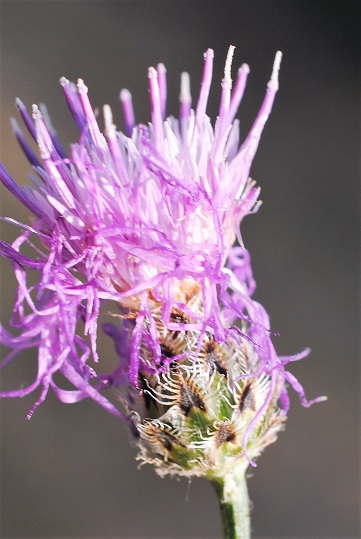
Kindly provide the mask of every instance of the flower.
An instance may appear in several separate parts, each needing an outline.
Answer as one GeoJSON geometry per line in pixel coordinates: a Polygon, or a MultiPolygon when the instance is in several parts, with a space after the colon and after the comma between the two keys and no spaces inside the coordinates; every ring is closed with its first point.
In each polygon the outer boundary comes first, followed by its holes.
{"type": "Polygon", "coordinates": [[[230,47],[225,65],[219,112],[214,129],[205,111],[212,78],[213,50],[206,51],[200,96],[193,112],[187,72],[181,75],[180,118],[166,117],[166,78],[164,65],[148,69],[152,123],[135,125],[131,96],[126,89],[120,95],[128,135],[116,131],[109,106],[104,106],[104,137],[88,98],[88,89],[81,79],[76,86],[63,77],[61,81],[67,103],[80,132],[80,142],[71,146],[69,156],[63,150],[44,107],[33,106],[33,122],[20,99],[16,104],[26,127],[38,146],[40,159],[35,155],[15,119],[13,130],[35,173],[32,188],[18,186],[1,164],[0,181],[34,214],[30,225],[7,218],[23,230],[12,246],[1,241],[0,254],[10,259],[19,285],[11,321],[15,336],[1,325],[1,342],[11,350],[2,365],[12,361],[19,352],[34,347],[38,349],[38,374],[30,386],[0,393],[2,397],[24,396],[41,386],[41,395],[26,416],[30,418],[51,387],[62,402],[71,403],[90,397],[111,413],[127,421],[139,438],[142,459],[169,463],[170,474],[192,461],[193,473],[201,474],[224,457],[213,454],[226,441],[239,441],[231,453],[256,456],[281,427],[288,410],[287,382],[297,391],[304,406],[310,406],[298,381],[286,369],[287,363],[307,355],[307,351],[292,357],[278,358],[271,340],[269,318],[264,308],[251,297],[255,288],[248,251],[244,248],[239,229],[242,219],[259,208],[259,189],[249,177],[251,164],[277,91],[281,53],[277,52],[266,96],[250,132],[239,148],[239,121],[234,119],[244,91],[249,68],[243,64],[232,91],[231,68],[234,47],[230,47]],[[113,318],[101,326],[115,344],[116,367],[108,374],[97,373],[98,354],[97,347],[100,319],[113,318]],[[58,378],[60,372],[74,389],[64,389],[58,378]],[[32,271],[39,276],[35,285],[28,281],[32,271]],[[23,254],[25,244],[32,249],[33,256],[23,254]],[[114,388],[115,399],[105,391],[114,388]],[[233,325],[240,318],[240,327],[233,325]]]}

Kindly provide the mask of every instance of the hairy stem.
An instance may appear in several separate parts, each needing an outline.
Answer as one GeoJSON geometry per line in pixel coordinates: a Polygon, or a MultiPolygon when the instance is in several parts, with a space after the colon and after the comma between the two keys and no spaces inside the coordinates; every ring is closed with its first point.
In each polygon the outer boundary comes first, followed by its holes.
{"type": "Polygon", "coordinates": [[[219,502],[221,514],[224,539],[250,539],[251,535],[250,516],[250,503],[248,493],[246,478],[246,468],[243,466],[234,469],[222,477],[212,477],[211,481],[215,489],[219,502]]]}

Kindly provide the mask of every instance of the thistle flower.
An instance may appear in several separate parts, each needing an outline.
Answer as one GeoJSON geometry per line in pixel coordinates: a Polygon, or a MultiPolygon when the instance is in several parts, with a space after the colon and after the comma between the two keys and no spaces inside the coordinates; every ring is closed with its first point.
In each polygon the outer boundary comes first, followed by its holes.
{"type": "Polygon", "coordinates": [[[89,397],[111,413],[127,421],[138,441],[140,461],[153,463],[158,473],[209,477],[222,492],[221,505],[231,519],[228,506],[236,469],[244,471],[265,446],[274,441],[286,418],[289,405],[286,384],[292,385],[305,407],[320,399],[308,401],[300,384],[286,368],[288,362],[303,358],[309,350],[291,357],[279,357],[272,345],[269,318],[264,308],[251,298],[255,288],[248,251],[244,247],[239,228],[243,218],[259,209],[259,189],[249,177],[251,164],[277,91],[281,55],[278,51],[264,101],[245,141],[239,147],[239,126],[235,116],[244,92],[249,68],[245,63],[240,69],[232,91],[231,68],[234,47],[230,47],[225,66],[219,111],[214,129],[205,111],[212,78],[213,50],[205,52],[202,84],[195,110],[191,109],[189,74],[182,73],[179,120],[166,116],[166,73],[163,64],[148,71],[151,107],[151,124],[136,126],[130,92],[123,90],[120,94],[127,134],[116,131],[109,106],[104,105],[104,136],[88,98],[88,89],[81,79],[76,86],[63,77],[61,82],[69,108],[80,132],[80,143],[71,145],[69,156],[63,151],[45,108],[33,105],[33,122],[20,99],[16,105],[28,131],[39,147],[38,159],[16,121],[12,120],[14,132],[36,175],[31,176],[34,187],[19,187],[1,164],[0,180],[33,215],[30,225],[6,218],[23,230],[12,245],[0,242],[0,254],[10,259],[19,285],[11,321],[15,336],[1,325],[1,342],[11,350],[1,366],[13,360],[18,353],[34,347],[38,349],[38,374],[30,386],[0,393],[2,397],[24,396],[41,387],[41,394],[26,416],[30,417],[51,388],[62,402],[73,403],[89,397]],[[97,338],[101,319],[113,317],[101,327],[113,341],[117,367],[109,374],[98,374],[97,338]],[[64,389],[54,376],[60,373],[75,389],[64,389]],[[37,284],[29,284],[28,274],[33,270],[38,276],[37,284]],[[33,256],[23,255],[23,246],[31,249],[33,256]]]}

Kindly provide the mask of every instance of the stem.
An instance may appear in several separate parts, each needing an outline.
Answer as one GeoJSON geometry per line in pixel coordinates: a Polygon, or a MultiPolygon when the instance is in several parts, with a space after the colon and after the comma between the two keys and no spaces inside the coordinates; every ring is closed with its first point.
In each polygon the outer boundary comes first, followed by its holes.
{"type": "Polygon", "coordinates": [[[248,493],[246,478],[246,468],[243,466],[234,469],[222,477],[212,477],[211,481],[215,489],[219,502],[221,514],[224,539],[250,539],[251,535],[250,518],[250,503],[248,493]]]}

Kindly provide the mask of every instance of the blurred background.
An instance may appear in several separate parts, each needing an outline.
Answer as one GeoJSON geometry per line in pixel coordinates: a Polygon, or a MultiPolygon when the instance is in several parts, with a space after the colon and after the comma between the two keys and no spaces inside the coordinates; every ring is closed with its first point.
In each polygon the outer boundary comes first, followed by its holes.
{"type": "MultiPolygon", "coordinates": [[[[20,184],[25,183],[29,168],[13,138],[8,118],[16,114],[14,99],[18,96],[30,107],[32,103],[46,102],[64,147],[78,138],[57,80],[62,76],[85,79],[94,108],[110,103],[118,128],[123,128],[118,93],[125,86],[132,92],[138,121],[149,121],[147,67],[164,61],[168,71],[168,113],[178,115],[179,73],[189,70],[194,101],[197,95],[203,66],[203,53],[209,46],[215,50],[215,68],[208,112],[213,119],[217,113],[224,60],[230,43],[236,46],[233,75],[244,61],[252,68],[239,114],[242,138],[246,135],[262,101],[276,50],[283,50],[279,92],[251,172],[261,187],[263,204],[258,214],[247,219],[243,228],[245,243],[252,255],[254,274],[258,284],[256,298],[269,310],[273,329],[281,334],[274,341],[280,354],[296,353],[308,345],[312,350],[311,356],[290,368],[302,383],[309,398],[327,394],[330,400],[309,409],[302,408],[296,395],[291,394],[292,405],[286,430],[275,445],[268,447],[248,483],[253,504],[252,518],[254,538],[359,538],[360,437],[359,426],[359,202],[358,173],[360,142],[360,59],[358,1],[306,0],[122,0],[25,1],[1,0],[1,160],[20,184]]],[[[217,501],[207,481],[159,479],[147,465],[139,471],[125,426],[90,401],[71,406],[61,405],[51,394],[28,423],[22,419],[37,397],[1,401],[1,538],[204,538],[221,537],[217,501]]],[[[35,371],[35,355],[29,353],[2,372],[2,389],[12,389],[32,381],[35,371]]],[[[7,261],[1,265],[1,320],[8,321],[16,284],[7,261]]],[[[28,213],[1,188],[1,213],[28,223],[28,213]]],[[[19,230],[2,223],[1,239],[14,240],[19,230]]]]}

